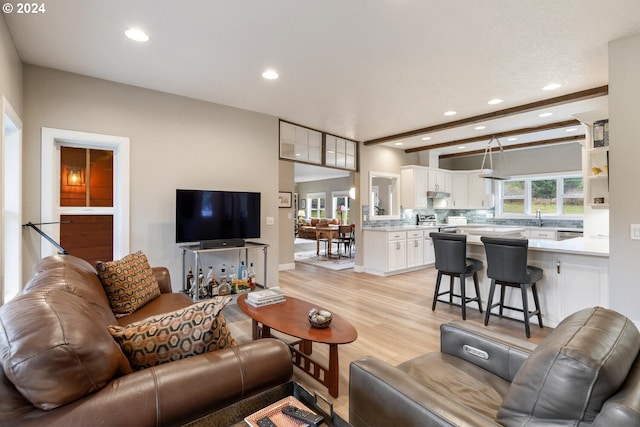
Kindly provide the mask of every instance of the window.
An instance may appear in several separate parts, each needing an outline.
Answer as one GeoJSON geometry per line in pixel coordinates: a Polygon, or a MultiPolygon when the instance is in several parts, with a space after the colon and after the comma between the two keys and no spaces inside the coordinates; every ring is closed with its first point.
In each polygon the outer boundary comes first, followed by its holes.
{"type": "Polygon", "coordinates": [[[308,193],[307,196],[307,200],[308,218],[326,218],[326,193],[308,193]]]}
{"type": "Polygon", "coordinates": [[[348,191],[343,191],[339,192],[332,192],[333,212],[333,218],[338,219],[341,224],[351,224],[350,211],[350,199],[348,191]]]}
{"type": "Polygon", "coordinates": [[[549,176],[539,176],[519,177],[509,180],[500,182],[498,186],[498,202],[497,207],[499,215],[510,216],[516,216],[535,215],[539,209],[541,214],[554,216],[569,215],[582,215],[584,211],[583,180],[579,172],[574,173],[549,176]]]}

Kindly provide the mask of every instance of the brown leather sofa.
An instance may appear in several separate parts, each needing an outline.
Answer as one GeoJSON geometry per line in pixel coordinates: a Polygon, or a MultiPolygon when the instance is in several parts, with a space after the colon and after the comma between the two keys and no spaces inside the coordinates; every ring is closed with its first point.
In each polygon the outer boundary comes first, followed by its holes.
{"type": "Polygon", "coordinates": [[[429,353],[394,367],[372,357],[368,357],[352,362],[350,369],[350,422],[354,427],[395,426],[483,426],[536,427],[549,426],[640,427],[640,334],[634,324],[621,314],[599,307],[578,311],[568,317],[546,338],[537,346],[458,321],[441,326],[441,352],[429,353]]]}
{"type": "Polygon", "coordinates": [[[21,376],[23,381],[17,387],[0,368],[0,426],[168,426],[181,425],[249,396],[289,381],[292,375],[291,353],[286,345],[276,340],[261,340],[162,364],[133,372],[119,346],[107,331],[107,325],[127,324],[154,314],[164,313],[191,305],[191,300],[182,293],[172,293],[168,269],[153,268],[161,289],[161,296],[151,301],[131,315],[120,319],[115,318],[94,267],[82,260],[68,255],[59,255],[40,260],[22,294],[0,308],[0,356],[4,366],[10,357],[12,374],[21,376]],[[46,403],[79,393],[79,398],[58,406],[46,403]],[[36,404],[32,403],[35,394],[41,398],[36,404]]]}

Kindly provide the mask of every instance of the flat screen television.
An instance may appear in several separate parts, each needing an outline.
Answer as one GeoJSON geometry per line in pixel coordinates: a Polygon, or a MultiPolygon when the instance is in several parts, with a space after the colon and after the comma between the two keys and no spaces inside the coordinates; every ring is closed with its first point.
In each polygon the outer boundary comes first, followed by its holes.
{"type": "Polygon", "coordinates": [[[261,194],[256,192],[224,191],[194,190],[176,189],[176,243],[193,242],[200,242],[201,247],[232,246],[244,246],[244,239],[259,238],[261,229],[261,194]]]}

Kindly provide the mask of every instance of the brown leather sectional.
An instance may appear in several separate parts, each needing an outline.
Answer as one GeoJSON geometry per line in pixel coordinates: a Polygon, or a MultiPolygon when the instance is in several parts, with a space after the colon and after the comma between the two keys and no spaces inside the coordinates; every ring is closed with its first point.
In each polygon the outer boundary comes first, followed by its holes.
{"type": "Polygon", "coordinates": [[[170,426],[183,424],[251,395],[289,381],[292,375],[290,352],[286,345],[276,340],[266,339],[163,364],[134,372],[117,344],[107,331],[107,325],[126,324],[156,314],[166,313],[189,305],[192,300],[180,293],[172,293],[168,269],[153,268],[162,294],[131,315],[120,319],[115,318],[94,267],[82,260],[69,255],[58,255],[43,259],[37,265],[22,294],[0,308],[0,358],[4,369],[0,369],[0,426],[170,426]],[[20,378],[16,386],[9,378],[20,378]],[[11,369],[11,376],[4,374],[7,368],[11,369]]]}
{"type": "Polygon", "coordinates": [[[425,354],[394,367],[370,356],[352,362],[350,371],[349,421],[355,427],[419,426],[498,427],[586,426],[597,427],[640,427],[640,333],[631,320],[612,310],[596,307],[577,312],[566,318],[538,346],[460,321],[455,321],[441,326],[441,351],[425,354]]]}

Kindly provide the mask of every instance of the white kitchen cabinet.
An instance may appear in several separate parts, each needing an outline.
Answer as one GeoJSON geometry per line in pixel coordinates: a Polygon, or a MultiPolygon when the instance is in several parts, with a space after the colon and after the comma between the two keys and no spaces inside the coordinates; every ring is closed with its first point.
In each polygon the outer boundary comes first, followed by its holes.
{"type": "Polygon", "coordinates": [[[435,262],[435,252],[433,242],[429,236],[429,232],[425,232],[424,239],[424,247],[425,251],[424,256],[424,265],[433,265],[435,262]]]}
{"type": "Polygon", "coordinates": [[[429,251],[425,249],[425,234],[429,232],[422,229],[409,229],[405,231],[390,231],[365,229],[363,233],[363,242],[364,272],[381,276],[385,276],[425,268],[425,257],[429,251]]]}
{"type": "Polygon", "coordinates": [[[422,230],[413,230],[407,232],[406,247],[406,267],[409,268],[423,266],[425,254],[424,247],[424,235],[422,230]]]}
{"type": "Polygon", "coordinates": [[[467,205],[468,181],[468,176],[467,172],[451,172],[452,180],[451,203],[451,207],[456,208],[465,208],[467,205]]]}
{"type": "Polygon", "coordinates": [[[406,166],[401,168],[400,177],[401,175],[401,204],[402,208],[407,209],[426,208],[428,200],[426,196],[427,188],[427,168],[419,166],[406,166]]]}
{"type": "Polygon", "coordinates": [[[407,265],[407,251],[406,232],[399,232],[397,233],[388,233],[387,238],[387,268],[386,270],[390,272],[398,270],[405,269],[407,265]]]}
{"type": "Polygon", "coordinates": [[[479,177],[480,171],[476,170],[473,171],[455,171],[451,172],[451,198],[450,207],[458,209],[488,209],[494,207],[492,189],[490,180],[479,177]]]}
{"type": "Polygon", "coordinates": [[[427,183],[427,190],[430,191],[451,192],[451,175],[449,171],[443,169],[433,168],[428,168],[427,183]]]}
{"type": "Polygon", "coordinates": [[[480,171],[472,171],[467,174],[468,183],[467,200],[467,209],[488,209],[494,207],[493,196],[493,192],[491,188],[491,180],[479,177],[480,171]]]}
{"type": "Polygon", "coordinates": [[[560,292],[560,302],[559,313],[561,319],[575,312],[585,308],[596,306],[608,307],[608,263],[601,259],[591,259],[587,262],[568,255],[562,255],[558,257],[557,270],[557,274],[558,288],[560,292]]]}

